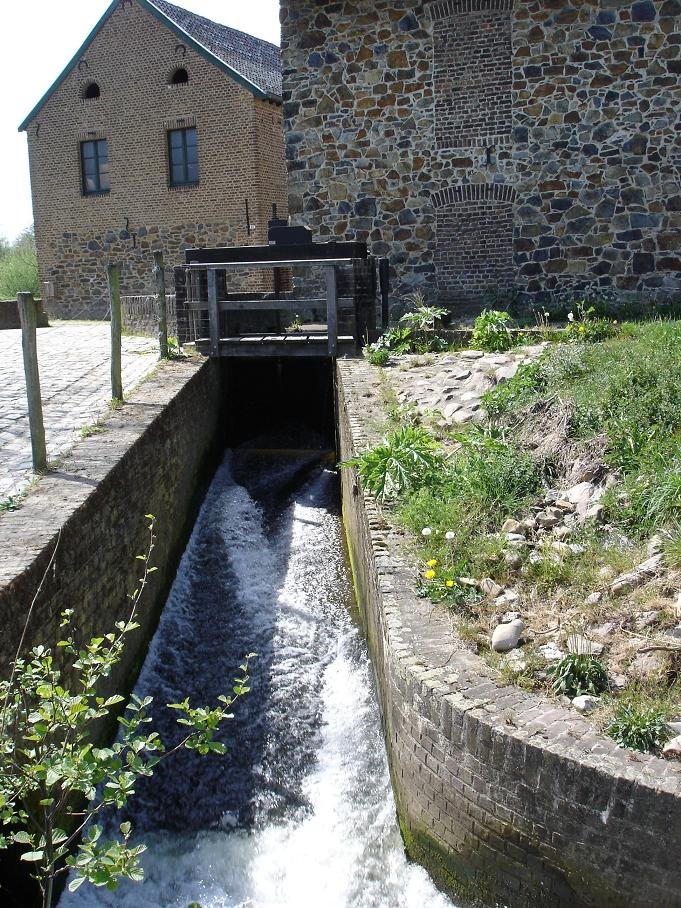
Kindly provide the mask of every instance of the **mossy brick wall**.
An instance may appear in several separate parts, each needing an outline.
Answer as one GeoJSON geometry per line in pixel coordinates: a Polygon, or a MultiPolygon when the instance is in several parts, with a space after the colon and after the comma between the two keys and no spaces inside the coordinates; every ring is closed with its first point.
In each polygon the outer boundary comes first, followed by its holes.
{"type": "Polygon", "coordinates": [[[155,292],[152,251],[163,250],[168,269],[184,261],[184,249],[196,246],[248,245],[267,241],[267,222],[274,202],[283,217],[286,213],[286,185],[281,104],[260,100],[191,48],[178,41],[178,36],[133,0],[118,6],[87,50],[84,57],[51,96],[27,128],[36,235],[41,280],[54,284],[54,298],[49,305],[50,315],[62,317],[104,317],[109,310],[105,267],[110,260],[122,262],[122,294],[139,295],[155,292]],[[193,127],[198,130],[199,184],[180,188],[168,186],[167,129],[193,127]],[[82,195],[79,142],[92,139],[107,139],[111,172],[111,192],[101,195],[82,195]],[[170,74],[181,65],[189,74],[188,84],[169,85],[170,74]],[[100,98],[82,99],[82,91],[93,80],[100,86],[100,98]],[[253,231],[247,236],[245,203],[248,197],[253,231]]]}
{"type": "Polygon", "coordinates": [[[189,532],[215,450],[222,397],[219,367],[214,362],[170,362],[160,367],[108,421],[106,431],[79,442],[59,470],[44,476],[19,509],[0,517],[0,673],[6,677],[17,649],[31,601],[39,590],[24,647],[40,644],[53,645],[60,638],[59,617],[64,608],[74,608],[77,631],[85,639],[108,632],[128,611],[127,595],[135,589],[142,565],[135,557],[144,551],[148,540],[146,513],[155,515],[157,542],[152,562],[156,567],[141,604],[140,629],[130,636],[122,664],[110,680],[110,690],[128,690],[135,679],[189,532]],[[56,547],[56,554],[49,572],[45,573],[56,547]]]}
{"type": "Polygon", "coordinates": [[[285,127],[291,213],[323,239],[341,236],[368,241],[374,254],[391,258],[397,299],[416,287],[453,304],[479,300],[482,286],[521,289],[529,301],[546,300],[557,291],[572,296],[600,288],[624,298],[676,294],[681,288],[681,0],[584,0],[580,3],[557,0],[446,0],[397,4],[386,0],[343,0],[322,6],[314,0],[282,0],[285,127]],[[504,193],[507,204],[500,221],[489,215],[489,191],[504,193]]]}
{"type": "MultiPolygon", "coordinates": [[[[681,905],[681,879],[678,873],[678,848],[681,838],[681,767],[654,757],[621,750],[585,718],[542,697],[500,684],[482,658],[468,652],[456,634],[446,610],[414,596],[415,572],[405,563],[403,538],[390,530],[374,500],[362,491],[352,470],[342,470],[343,510],[356,584],[374,665],[394,790],[407,850],[452,891],[481,895],[486,905],[557,908],[677,908],[681,905]]],[[[337,372],[340,445],[343,460],[367,448],[365,395],[374,378],[367,363],[341,361],[337,372]]]]}

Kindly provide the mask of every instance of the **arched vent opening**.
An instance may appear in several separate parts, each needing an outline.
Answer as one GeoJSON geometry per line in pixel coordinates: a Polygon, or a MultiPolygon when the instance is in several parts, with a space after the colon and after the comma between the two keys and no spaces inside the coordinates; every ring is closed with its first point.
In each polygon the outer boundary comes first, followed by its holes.
{"type": "Polygon", "coordinates": [[[100,97],[101,93],[99,85],[95,82],[92,82],[87,85],[83,91],[82,96],[85,99],[96,99],[100,97]]]}
{"type": "Polygon", "coordinates": [[[188,84],[189,78],[188,73],[186,69],[181,67],[176,69],[171,75],[169,80],[169,84],[174,85],[188,84]]]}

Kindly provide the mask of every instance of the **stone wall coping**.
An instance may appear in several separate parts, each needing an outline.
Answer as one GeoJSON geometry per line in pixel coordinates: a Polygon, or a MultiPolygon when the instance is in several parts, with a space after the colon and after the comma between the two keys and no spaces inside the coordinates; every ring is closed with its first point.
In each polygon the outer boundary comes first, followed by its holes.
{"type": "MultiPolygon", "coordinates": [[[[443,705],[475,718],[502,747],[505,737],[524,742],[526,759],[531,770],[533,751],[539,751],[589,767],[611,781],[611,802],[619,781],[630,782],[655,794],[681,795],[681,766],[652,755],[646,755],[620,748],[587,719],[541,695],[529,693],[517,687],[501,684],[483,659],[467,650],[456,632],[451,618],[444,608],[415,596],[414,569],[408,563],[399,534],[390,529],[375,498],[364,490],[357,488],[365,510],[382,603],[383,631],[392,652],[414,688],[413,696],[417,697],[419,686],[440,692],[443,705]]],[[[373,368],[365,360],[340,360],[338,370],[355,452],[361,452],[370,445],[357,402],[373,379],[373,368]]],[[[527,777],[529,786],[538,780],[527,777]]]]}
{"type": "Polygon", "coordinates": [[[0,519],[0,593],[31,568],[36,558],[57,542],[60,531],[67,521],[73,519],[95,491],[118,466],[120,461],[162,413],[167,405],[178,393],[207,363],[202,360],[175,361],[164,363],[132,393],[121,408],[112,412],[106,420],[106,432],[93,435],[77,443],[56,470],[50,472],[40,479],[35,489],[29,493],[19,509],[7,512],[0,519]]]}

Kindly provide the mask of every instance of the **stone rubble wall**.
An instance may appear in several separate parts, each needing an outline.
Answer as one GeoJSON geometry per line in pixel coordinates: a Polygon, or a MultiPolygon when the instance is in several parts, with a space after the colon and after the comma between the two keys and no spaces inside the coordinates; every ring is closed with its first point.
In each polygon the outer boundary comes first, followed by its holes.
{"type": "Polygon", "coordinates": [[[18,510],[0,516],[0,613],[3,617],[0,633],[0,673],[8,675],[33,598],[38,593],[23,649],[39,644],[53,646],[63,634],[59,629],[60,613],[66,608],[74,609],[75,626],[84,639],[109,632],[128,612],[127,596],[136,588],[141,566],[135,557],[147,549],[146,513],[155,515],[157,543],[151,562],[159,569],[150,576],[140,609],[140,629],[128,638],[124,659],[112,676],[107,693],[128,691],[134,682],[198,508],[207,470],[215,457],[222,398],[219,366],[215,362],[173,361],[160,367],[106,423],[106,431],[83,440],[69,454],[59,469],[43,477],[18,510]]]}
{"type": "MultiPolygon", "coordinates": [[[[678,873],[678,844],[681,839],[681,767],[651,756],[624,751],[597,731],[588,720],[544,698],[497,682],[483,660],[465,649],[444,609],[414,595],[414,572],[405,561],[403,537],[390,530],[375,501],[361,489],[354,471],[342,470],[344,516],[357,590],[371,649],[394,788],[406,847],[448,890],[480,896],[486,904],[502,904],[515,908],[624,908],[678,908],[681,904],[681,880],[678,873]]],[[[371,367],[363,361],[345,361],[337,367],[339,435],[343,460],[365,449],[369,443],[365,427],[367,394],[378,393],[379,384],[371,367]]]]}
{"type": "Polygon", "coordinates": [[[295,221],[311,226],[317,239],[367,240],[374,255],[390,257],[397,301],[416,288],[453,305],[480,300],[483,289],[521,290],[527,301],[542,302],[555,293],[573,297],[587,291],[607,292],[624,299],[675,294],[681,290],[681,0],[586,0],[575,4],[549,0],[442,0],[396,4],[387,0],[343,0],[322,6],[315,0],[282,0],[284,118],[289,176],[289,206],[295,221]]]}

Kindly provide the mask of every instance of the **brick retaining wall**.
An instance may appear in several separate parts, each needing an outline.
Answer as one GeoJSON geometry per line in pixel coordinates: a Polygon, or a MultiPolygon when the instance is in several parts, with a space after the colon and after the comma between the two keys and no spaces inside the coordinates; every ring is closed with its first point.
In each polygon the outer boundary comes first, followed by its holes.
{"type": "MultiPolygon", "coordinates": [[[[392,777],[406,846],[411,855],[426,865],[448,890],[479,894],[487,904],[500,903],[515,908],[546,906],[552,908],[678,908],[681,904],[681,877],[678,873],[678,848],[681,837],[681,768],[654,757],[621,750],[584,718],[542,697],[500,685],[482,659],[463,648],[445,609],[414,596],[414,575],[400,551],[404,544],[383,519],[374,499],[362,492],[353,471],[342,470],[344,515],[360,604],[362,608],[376,674],[392,777]]],[[[364,361],[342,361],[338,367],[338,403],[341,452],[343,459],[369,446],[363,426],[367,407],[361,402],[373,377],[364,361]]]]}
{"type": "Polygon", "coordinates": [[[25,617],[56,546],[56,557],[39,595],[28,631],[27,645],[54,643],[59,637],[59,615],[67,606],[75,609],[76,626],[84,638],[113,630],[114,622],[127,614],[126,595],[135,589],[141,566],[134,556],[144,551],[147,540],[145,513],[156,515],[157,546],[152,559],[157,569],[143,598],[140,619],[141,629],[130,636],[123,663],[111,679],[110,690],[126,691],[133,684],[194,518],[208,464],[213,456],[221,405],[220,369],[216,363],[171,361],[161,367],[107,422],[107,431],[83,440],[69,455],[61,470],[44,476],[19,510],[0,516],[0,672],[7,673],[19,641],[25,617]]]}
{"type": "MultiPolygon", "coordinates": [[[[12,300],[0,300],[0,330],[16,329],[21,327],[17,299],[12,300]]],[[[37,307],[38,327],[49,327],[47,315],[43,310],[42,301],[36,300],[37,307]]]]}

